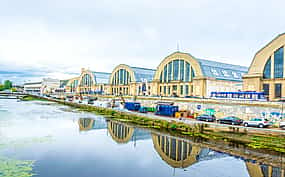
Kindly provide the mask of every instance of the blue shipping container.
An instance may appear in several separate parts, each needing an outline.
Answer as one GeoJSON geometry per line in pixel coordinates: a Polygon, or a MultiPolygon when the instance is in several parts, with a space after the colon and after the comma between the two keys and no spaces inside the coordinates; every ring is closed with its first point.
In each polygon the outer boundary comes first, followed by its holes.
{"type": "Polygon", "coordinates": [[[157,115],[161,115],[174,117],[176,112],[178,112],[178,108],[179,110],[178,106],[168,105],[157,105],[156,108],[157,111],[154,113],[157,115]]]}
{"type": "Polygon", "coordinates": [[[124,108],[128,110],[135,111],[139,111],[140,107],[141,107],[140,103],[134,102],[125,102],[124,108]]]}

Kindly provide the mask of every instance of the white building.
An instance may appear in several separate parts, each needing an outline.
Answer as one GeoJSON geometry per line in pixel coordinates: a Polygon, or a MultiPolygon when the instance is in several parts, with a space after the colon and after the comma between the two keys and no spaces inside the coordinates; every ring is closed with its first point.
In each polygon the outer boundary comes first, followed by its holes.
{"type": "Polygon", "coordinates": [[[25,83],[24,86],[24,91],[25,93],[36,94],[49,94],[54,93],[56,89],[60,87],[60,80],[56,79],[49,78],[45,78],[40,82],[33,82],[25,83]]]}

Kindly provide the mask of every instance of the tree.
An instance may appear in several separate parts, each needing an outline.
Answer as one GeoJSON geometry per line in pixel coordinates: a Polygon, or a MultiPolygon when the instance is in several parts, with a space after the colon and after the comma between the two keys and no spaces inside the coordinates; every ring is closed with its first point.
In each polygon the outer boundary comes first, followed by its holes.
{"type": "Polygon", "coordinates": [[[12,87],[12,82],[9,80],[5,80],[4,83],[4,89],[11,89],[12,87]]]}
{"type": "Polygon", "coordinates": [[[4,85],[0,84],[0,91],[3,91],[4,89],[4,85]]]}

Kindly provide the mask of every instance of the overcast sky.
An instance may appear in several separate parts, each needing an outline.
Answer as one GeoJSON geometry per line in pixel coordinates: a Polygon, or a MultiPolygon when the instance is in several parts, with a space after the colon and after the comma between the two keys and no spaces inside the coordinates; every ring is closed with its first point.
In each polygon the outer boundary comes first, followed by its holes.
{"type": "Polygon", "coordinates": [[[259,49],[279,34],[285,32],[285,1],[251,0],[221,0],[217,1],[209,0],[114,0],[0,0],[0,71],[11,71],[24,72],[30,75],[41,73],[41,76],[59,77],[61,79],[69,77],[71,73],[79,73],[82,67],[97,71],[111,72],[115,66],[122,63],[134,66],[156,68],[163,58],[177,50],[177,43],[181,51],[191,53],[194,57],[242,65],[249,66],[254,55],[259,49]]]}

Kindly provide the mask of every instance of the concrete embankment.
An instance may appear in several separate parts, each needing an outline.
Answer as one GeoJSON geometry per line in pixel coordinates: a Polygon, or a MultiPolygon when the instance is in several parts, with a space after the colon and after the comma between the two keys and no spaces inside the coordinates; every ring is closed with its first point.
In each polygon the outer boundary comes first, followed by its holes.
{"type": "MultiPolygon", "coordinates": [[[[191,103],[210,104],[216,104],[231,105],[248,106],[261,107],[265,107],[281,109],[282,107],[282,103],[278,102],[261,101],[245,100],[240,100],[220,99],[211,99],[203,98],[205,99],[199,98],[190,98],[170,97],[160,97],[140,96],[136,96],[135,99],[141,101],[157,102],[158,101],[171,101],[177,103],[191,103]]],[[[96,97],[103,99],[107,99],[114,98],[114,96],[105,96],[107,95],[101,96],[100,95],[96,97]]],[[[131,96],[124,96],[125,99],[132,99],[135,97],[131,96]]]]}
{"type": "MultiPolygon", "coordinates": [[[[282,113],[282,109],[278,107],[280,107],[281,103],[271,102],[252,102],[246,101],[247,104],[238,104],[241,103],[246,103],[241,101],[219,100],[196,99],[176,98],[162,98],[162,99],[151,97],[136,97],[136,101],[141,103],[142,106],[155,107],[157,102],[161,101],[164,102],[174,102],[176,106],[178,106],[180,110],[190,111],[195,112],[199,114],[204,114],[206,110],[214,110],[216,118],[222,118],[228,116],[233,116],[238,117],[244,120],[248,120],[252,118],[259,117],[261,116],[269,119],[277,124],[280,118],[280,113],[282,113]]],[[[103,96],[99,96],[98,99],[102,101],[106,101],[111,99],[114,97],[103,96]]],[[[133,101],[133,98],[129,96],[123,97],[127,101],[133,101]]]]}

